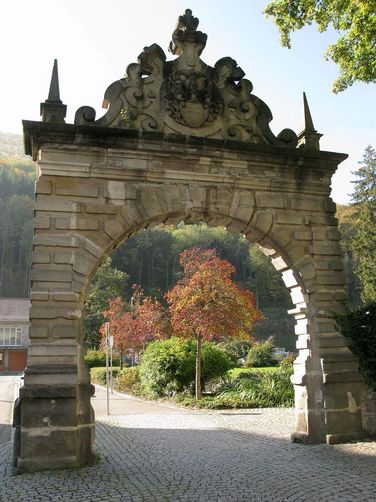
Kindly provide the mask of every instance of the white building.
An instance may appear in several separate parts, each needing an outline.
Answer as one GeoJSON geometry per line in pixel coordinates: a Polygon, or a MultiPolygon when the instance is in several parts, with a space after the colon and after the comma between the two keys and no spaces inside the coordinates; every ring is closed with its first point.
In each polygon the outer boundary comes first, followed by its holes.
{"type": "Polygon", "coordinates": [[[23,371],[26,366],[27,358],[27,348],[29,344],[29,318],[30,300],[26,298],[0,298],[0,372],[8,372],[23,371]]]}

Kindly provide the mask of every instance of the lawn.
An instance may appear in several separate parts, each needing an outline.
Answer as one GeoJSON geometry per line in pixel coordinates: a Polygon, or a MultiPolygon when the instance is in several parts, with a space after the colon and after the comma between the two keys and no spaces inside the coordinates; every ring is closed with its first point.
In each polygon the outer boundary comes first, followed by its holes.
{"type": "Polygon", "coordinates": [[[278,367],[276,366],[272,366],[274,367],[258,367],[260,368],[252,367],[237,367],[230,370],[229,370],[227,374],[233,379],[237,377],[241,373],[254,372],[263,373],[267,373],[275,371],[278,367]]]}

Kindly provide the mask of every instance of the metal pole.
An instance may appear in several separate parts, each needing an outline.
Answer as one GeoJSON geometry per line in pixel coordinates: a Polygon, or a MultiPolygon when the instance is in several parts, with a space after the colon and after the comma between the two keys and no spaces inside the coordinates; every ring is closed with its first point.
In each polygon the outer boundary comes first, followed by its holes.
{"type": "Polygon", "coordinates": [[[110,336],[110,382],[111,394],[113,394],[113,336],[110,336]]]}
{"type": "Polygon", "coordinates": [[[109,330],[110,332],[109,326],[109,322],[106,322],[105,325],[106,345],[106,386],[107,406],[107,415],[110,415],[109,400],[109,337],[109,330]]]}

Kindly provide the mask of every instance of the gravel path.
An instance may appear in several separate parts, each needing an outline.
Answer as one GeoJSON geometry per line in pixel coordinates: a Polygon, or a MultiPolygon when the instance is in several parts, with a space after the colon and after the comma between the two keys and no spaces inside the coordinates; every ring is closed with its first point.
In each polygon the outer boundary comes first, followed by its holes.
{"type": "Polygon", "coordinates": [[[293,422],[293,409],[275,409],[228,411],[188,411],[175,408],[156,410],[149,413],[147,407],[141,412],[108,417],[102,416],[97,421],[96,449],[101,459],[97,465],[88,468],[12,476],[10,465],[11,447],[10,443],[0,448],[0,502],[61,501],[188,501],[235,501],[322,501],[335,502],[376,501],[376,442],[368,442],[334,446],[319,445],[307,446],[291,443],[289,437],[293,422]]]}

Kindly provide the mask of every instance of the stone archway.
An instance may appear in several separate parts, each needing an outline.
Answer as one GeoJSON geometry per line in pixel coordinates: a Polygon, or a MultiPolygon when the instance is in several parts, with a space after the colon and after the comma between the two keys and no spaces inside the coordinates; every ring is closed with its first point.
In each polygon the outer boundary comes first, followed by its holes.
{"type": "Polygon", "coordinates": [[[32,281],[31,342],[24,386],[21,390],[21,430],[17,464],[19,472],[87,465],[91,461],[94,419],[90,404],[91,388],[88,371],[83,360],[83,341],[82,310],[90,281],[98,267],[112,251],[128,237],[143,228],[160,223],[204,221],[213,226],[221,225],[259,244],[280,272],[292,295],[299,355],[295,363],[296,426],[292,438],[309,443],[345,441],[363,436],[360,402],[362,386],[357,370],[357,364],[330,317],[330,311],[338,309],[345,296],[343,266],[334,204],[330,198],[330,180],[338,165],[346,155],[319,151],[320,134],[316,132],[305,100],[306,128],[299,136],[287,129],[275,137],[269,128],[271,113],[265,103],[251,93],[252,86],[234,60],[224,57],[211,69],[200,58],[207,36],[197,30],[198,21],[189,10],[179,20],[170,49],[180,57],[168,62],[161,48],[155,44],[144,49],[137,64],[128,65],[126,77],[111,85],[105,95],[106,115],[95,122],[95,111],[85,106],[77,111],[75,124],[64,124],[66,107],[60,102],[56,63],[54,68],[48,100],[41,105],[42,122],[24,122],[26,152],[37,161],[35,227],[32,281]]]}

